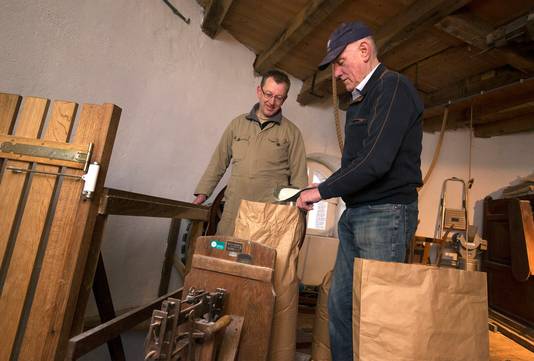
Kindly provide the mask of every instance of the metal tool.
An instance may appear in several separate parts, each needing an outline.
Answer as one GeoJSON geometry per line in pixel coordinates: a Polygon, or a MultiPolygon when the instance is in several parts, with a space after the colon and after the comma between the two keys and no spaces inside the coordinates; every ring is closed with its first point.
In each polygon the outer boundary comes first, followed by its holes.
{"type": "Polygon", "coordinates": [[[145,342],[144,360],[161,361],[203,361],[212,355],[215,346],[213,342],[209,342],[214,335],[225,328],[231,321],[231,317],[222,315],[227,294],[224,289],[218,289],[214,292],[207,292],[201,289],[191,288],[183,301],[170,298],[163,302],[160,310],[154,310],[149,329],[145,342]],[[200,355],[197,360],[194,355],[200,355]]]}
{"type": "Polygon", "coordinates": [[[487,242],[481,238],[476,231],[476,227],[468,225],[467,196],[467,185],[462,179],[455,177],[447,179],[443,182],[438,214],[434,236],[434,240],[441,240],[438,242],[434,241],[435,243],[430,251],[430,263],[441,266],[459,268],[469,270],[479,270],[481,266],[480,259],[483,251],[487,250],[487,242]],[[461,184],[461,208],[448,208],[446,204],[447,192],[447,184],[450,182],[457,182],[461,184]]]}

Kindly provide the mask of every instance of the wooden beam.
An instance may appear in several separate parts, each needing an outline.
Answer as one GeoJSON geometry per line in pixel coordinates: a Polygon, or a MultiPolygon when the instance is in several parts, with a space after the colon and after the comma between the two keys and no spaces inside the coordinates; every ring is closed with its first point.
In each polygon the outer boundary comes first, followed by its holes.
{"type": "Polygon", "coordinates": [[[266,50],[259,54],[256,58],[254,65],[254,69],[260,74],[273,67],[303,39],[325,20],[341,4],[346,0],[312,0],[296,15],[294,19],[275,42],[266,50]]]}
{"type": "Polygon", "coordinates": [[[513,134],[521,132],[530,131],[534,131],[534,113],[512,119],[502,120],[499,121],[475,126],[474,129],[475,136],[484,138],[508,134],[513,134]]]}
{"type": "MultiPolygon", "coordinates": [[[[406,10],[386,21],[383,26],[376,31],[374,37],[379,53],[381,57],[394,49],[415,34],[429,28],[444,17],[468,4],[472,0],[417,0],[412,4],[406,10]]],[[[321,97],[325,95],[325,91],[317,96],[310,94],[310,89],[323,89],[325,83],[331,79],[330,74],[331,70],[316,73],[313,77],[306,79],[297,99],[300,104],[305,105],[317,100],[321,97]]]]}
{"type": "Polygon", "coordinates": [[[482,73],[463,79],[458,82],[442,88],[425,96],[424,101],[426,108],[431,108],[437,105],[445,103],[468,96],[474,95],[518,81],[521,77],[519,72],[513,71],[506,67],[482,73]]]}
{"type": "Polygon", "coordinates": [[[511,48],[490,48],[487,44],[486,38],[492,33],[492,27],[469,14],[459,14],[448,16],[434,26],[441,30],[481,50],[490,52],[488,53],[504,63],[508,64],[525,73],[530,73],[534,72],[534,59],[530,59],[520,54],[511,48]]]}
{"type": "Polygon", "coordinates": [[[209,37],[214,38],[219,30],[222,23],[233,1],[231,0],[210,0],[205,8],[205,14],[202,22],[201,27],[204,33],[206,33],[209,37]]]}
{"type": "Polygon", "coordinates": [[[432,26],[446,16],[463,7],[472,0],[415,0],[406,10],[389,20],[376,32],[375,39],[379,52],[382,56],[408,39],[416,33],[432,26]]]}
{"type": "Polygon", "coordinates": [[[209,221],[209,207],[190,203],[157,197],[114,189],[106,188],[100,198],[99,214],[139,216],[150,217],[175,218],[181,218],[199,221],[209,221]]]}
{"type": "Polygon", "coordinates": [[[73,360],[83,355],[111,339],[118,337],[121,333],[132,328],[141,322],[150,318],[154,309],[160,309],[163,301],[170,297],[175,298],[181,298],[182,294],[182,288],[160,297],[150,303],[131,311],[121,315],[92,329],[86,331],[70,339],[68,345],[66,360],[73,360]]]}
{"type": "Polygon", "coordinates": [[[306,105],[325,97],[325,96],[329,94],[325,91],[331,80],[331,66],[330,66],[324,70],[316,72],[313,76],[305,80],[297,97],[297,101],[302,105],[306,105]]]}

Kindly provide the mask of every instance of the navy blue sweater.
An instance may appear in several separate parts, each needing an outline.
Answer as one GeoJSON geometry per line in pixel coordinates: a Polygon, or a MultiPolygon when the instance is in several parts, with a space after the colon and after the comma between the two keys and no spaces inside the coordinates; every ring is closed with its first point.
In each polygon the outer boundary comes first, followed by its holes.
{"type": "Polygon", "coordinates": [[[422,185],[420,165],[420,157],[422,145],[422,131],[421,118],[423,111],[423,105],[415,89],[409,80],[399,73],[388,70],[381,63],[361,92],[363,99],[350,105],[346,113],[345,138],[341,167],[318,187],[323,199],[341,196],[348,208],[362,205],[392,203],[409,204],[417,199],[417,187],[422,185]]]}

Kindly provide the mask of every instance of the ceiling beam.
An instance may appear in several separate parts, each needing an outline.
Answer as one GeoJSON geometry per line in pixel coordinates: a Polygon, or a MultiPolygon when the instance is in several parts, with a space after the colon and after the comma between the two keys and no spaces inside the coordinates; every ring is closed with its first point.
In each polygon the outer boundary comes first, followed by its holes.
{"type": "Polygon", "coordinates": [[[375,39],[379,52],[382,56],[413,36],[416,33],[432,26],[443,18],[471,2],[471,0],[417,0],[404,11],[390,19],[376,32],[375,39]]]}
{"type": "MultiPolygon", "coordinates": [[[[468,4],[472,0],[417,0],[405,10],[385,22],[384,25],[375,32],[374,38],[381,56],[398,46],[418,32],[432,26],[446,16],[468,4]]],[[[317,80],[325,81],[330,81],[330,76],[327,77],[322,71],[315,75],[315,81],[311,77],[305,81],[298,97],[299,103],[304,105],[313,102],[317,98],[304,94],[311,88],[310,84],[314,83],[314,88],[322,88],[323,84],[317,80]]]]}
{"type": "Polygon", "coordinates": [[[214,38],[219,30],[224,19],[232,3],[232,0],[209,0],[205,8],[205,12],[204,17],[202,21],[201,27],[204,33],[208,35],[210,38],[214,38]]]}
{"type": "Polygon", "coordinates": [[[508,134],[512,134],[534,130],[534,113],[510,119],[500,120],[495,122],[478,125],[474,126],[474,133],[476,137],[480,137],[484,138],[508,134]]]}
{"type": "Polygon", "coordinates": [[[493,30],[491,26],[483,22],[468,14],[449,15],[435,25],[439,29],[481,50],[490,52],[492,56],[498,59],[502,62],[508,64],[525,73],[534,73],[534,59],[530,59],[520,54],[516,51],[510,48],[492,48],[487,45],[487,37],[491,34],[493,30]]]}
{"type": "Polygon", "coordinates": [[[434,92],[424,96],[425,107],[429,108],[446,103],[453,100],[473,95],[509,84],[519,80],[521,77],[520,73],[505,66],[505,67],[489,71],[472,76],[455,83],[442,88],[434,92]]]}
{"type": "Polygon", "coordinates": [[[337,7],[345,1],[343,0],[312,0],[296,15],[294,19],[276,41],[266,50],[259,54],[256,58],[254,65],[254,69],[260,74],[273,67],[302,40],[327,18],[337,7]]]}

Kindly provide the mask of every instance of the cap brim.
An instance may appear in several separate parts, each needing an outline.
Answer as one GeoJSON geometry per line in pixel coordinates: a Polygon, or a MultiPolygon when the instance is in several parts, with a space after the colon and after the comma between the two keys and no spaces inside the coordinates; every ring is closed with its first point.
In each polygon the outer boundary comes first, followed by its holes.
{"type": "Polygon", "coordinates": [[[319,69],[322,70],[326,69],[335,59],[339,56],[346,46],[346,45],[330,50],[318,66],[319,69]]]}

